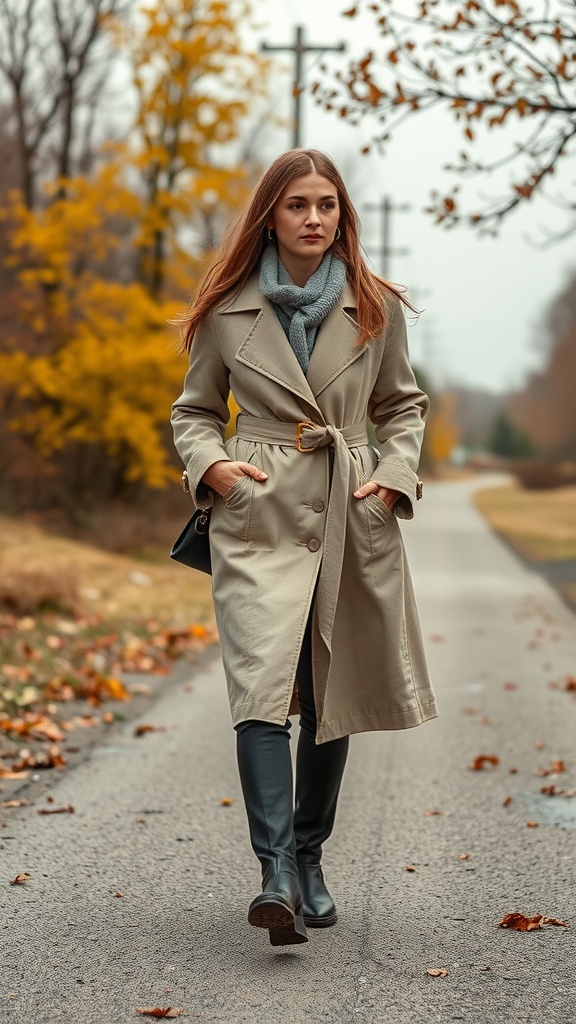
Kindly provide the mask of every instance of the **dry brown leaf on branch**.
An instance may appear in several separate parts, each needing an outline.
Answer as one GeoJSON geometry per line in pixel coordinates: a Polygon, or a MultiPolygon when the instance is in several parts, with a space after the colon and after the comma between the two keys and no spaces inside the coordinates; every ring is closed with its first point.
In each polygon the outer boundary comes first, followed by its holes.
{"type": "Polygon", "coordinates": [[[177,1008],[169,1007],[167,1008],[153,1008],[147,1009],[137,1008],[136,1012],[142,1015],[146,1015],[158,1018],[174,1018],[181,1015],[185,1012],[183,1008],[177,1008]]]}
{"type": "Polygon", "coordinates": [[[26,872],[22,872],[17,875],[11,880],[10,885],[21,885],[26,883],[30,879],[31,875],[26,872]]]}
{"type": "Polygon", "coordinates": [[[138,726],[134,728],[134,737],[140,737],[151,732],[162,732],[166,731],[164,726],[158,726],[147,724],[143,724],[138,726]]]}
{"type": "Polygon", "coordinates": [[[479,771],[484,769],[488,765],[496,766],[500,763],[498,755],[487,755],[483,754],[477,756],[469,766],[469,769],[473,771],[479,771]]]}
{"type": "Polygon", "coordinates": [[[570,927],[569,923],[560,919],[552,918],[539,914],[532,917],[528,917],[518,912],[514,912],[506,915],[498,922],[498,926],[500,927],[523,932],[539,929],[546,925],[557,926],[568,928],[570,927]]]}
{"type": "Polygon", "coordinates": [[[441,968],[427,968],[427,974],[433,977],[447,977],[448,973],[447,969],[441,968]]]}
{"type": "Polygon", "coordinates": [[[37,810],[37,813],[41,815],[48,815],[68,813],[74,813],[75,809],[73,805],[69,804],[70,805],[63,806],[56,808],[41,808],[37,810]]]}

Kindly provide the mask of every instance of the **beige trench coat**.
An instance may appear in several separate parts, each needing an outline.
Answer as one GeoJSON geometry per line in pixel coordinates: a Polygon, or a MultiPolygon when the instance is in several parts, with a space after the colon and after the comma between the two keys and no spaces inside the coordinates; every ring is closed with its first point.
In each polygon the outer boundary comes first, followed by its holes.
{"type": "Polygon", "coordinates": [[[314,602],[312,645],[318,744],[360,731],[410,728],[438,715],[429,679],[407,562],[396,517],[411,519],[417,491],[417,467],[428,399],[418,388],[407,357],[405,320],[400,302],[394,299],[387,331],[364,347],[358,346],[354,295],[349,285],[319,330],[306,376],[301,370],[271,303],[261,295],[255,274],[234,301],[212,313],[195,334],[183,391],[171,411],[176,446],[185,465],[195,506],[213,506],[210,532],[213,568],[213,592],[233,723],[254,719],[284,723],[291,707],[300,647],[311,607],[314,602]],[[243,476],[223,499],[202,485],[201,478],[212,462],[226,458],[254,463],[269,475],[263,484],[243,476]],[[352,491],[369,479],[402,492],[393,514],[377,496],[355,499],[352,491]],[[241,409],[236,435],[224,443],[230,387],[241,409]],[[367,412],[374,425],[382,456],[368,444],[364,429],[367,412]]]}

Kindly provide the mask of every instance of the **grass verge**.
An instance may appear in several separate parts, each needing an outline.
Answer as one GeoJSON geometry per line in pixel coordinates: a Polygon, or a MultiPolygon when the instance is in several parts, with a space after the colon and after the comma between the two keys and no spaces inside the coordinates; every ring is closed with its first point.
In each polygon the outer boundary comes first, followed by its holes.
{"type": "Polygon", "coordinates": [[[67,761],[60,745],[71,728],[113,721],[115,713],[103,710],[100,718],[93,712],[107,702],[125,702],[149,689],[140,682],[130,684],[130,675],[168,676],[173,661],[183,657],[192,658],[216,640],[210,578],[171,561],[166,552],[158,551],[158,563],[105,552],[85,543],[52,535],[30,522],[0,517],[0,778],[21,778],[36,767],[62,767],[67,761]],[[67,718],[65,708],[75,711],[73,721],[67,718]]]}
{"type": "Polygon", "coordinates": [[[576,559],[576,486],[543,491],[525,490],[514,484],[480,490],[475,493],[476,506],[485,516],[493,528],[499,533],[527,560],[535,562],[562,561],[576,559]]]}
{"type": "MultiPolygon", "coordinates": [[[[576,487],[572,486],[550,490],[525,490],[515,483],[503,486],[483,489],[476,492],[474,498],[477,508],[486,517],[492,528],[506,540],[520,556],[534,565],[558,562],[576,561],[576,487]]],[[[576,609],[576,582],[558,581],[551,580],[572,606],[576,609]]]]}

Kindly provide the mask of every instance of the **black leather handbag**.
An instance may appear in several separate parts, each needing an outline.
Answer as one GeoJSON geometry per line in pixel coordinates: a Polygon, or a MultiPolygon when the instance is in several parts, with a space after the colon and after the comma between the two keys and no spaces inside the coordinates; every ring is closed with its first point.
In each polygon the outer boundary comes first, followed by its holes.
{"type": "Polygon", "coordinates": [[[211,575],[212,571],[209,532],[211,508],[196,510],[175,542],[170,553],[170,557],[179,562],[190,567],[211,575]]]}

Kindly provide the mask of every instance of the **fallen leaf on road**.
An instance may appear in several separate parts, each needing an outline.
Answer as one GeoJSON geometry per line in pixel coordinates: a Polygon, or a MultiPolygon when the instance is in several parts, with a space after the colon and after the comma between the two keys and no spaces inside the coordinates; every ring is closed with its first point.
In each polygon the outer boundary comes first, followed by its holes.
{"type": "Polygon", "coordinates": [[[447,977],[448,973],[447,969],[441,968],[427,968],[427,974],[433,977],[447,977]]]}
{"type": "Polygon", "coordinates": [[[503,684],[503,688],[508,691],[513,691],[518,689],[518,684],[514,682],[506,682],[503,684]]]}
{"type": "Polygon", "coordinates": [[[569,928],[568,922],[553,918],[546,917],[540,914],[536,915],[532,917],[528,917],[520,913],[514,912],[506,915],[498,922],[498,926],[501,927],[524,932],[539,929],[546,925],[554,925],[569,928]]]}
{"type": "Polygon", "coordinates": [[[164,732],[166,727],[160,726],[156,726],[148,724],[143,724],[138,726],[134,730],[134,736],[139,737],[151,732],[164,732]]]}
{"type": "Polygon", "coordinates": [[[461,714],[471,716],[477,714],[478,710],[477,708],[467,706],[461,709],[461,714]]]}
{"type": "Polygon", "coordinates": [[[446,637],[440,634],[434,634],[430,636],[430,641],[433,643],[441,643],[445,642],[446,637]]]}
{"type": "Polygon", "coordinates": [[[24,779],[29,776],[29,772],[20,770],[16,771],[4,765],[0,765],[0,777],[7,779],[24,779]]]}
{"type": "Polygon", "coordinates": [[[169,1007],[164,1009],[160,1008],[145,1009],[137,1008],[136,1012],[142,1015],[147,1015],[158,1018],[173,1018],[182,1015],[184,1012],[184,1008],[175,1008],[169,1007]]]}
{"type": "Polygon", "coordinates": [[[502,807],[503,806],[504,807],[509,806],[512,801],[512,798],[509,794],[503,801],[502,807]]]}
{"type": "Polygon", "coordinates": [[[535,821],[527,821],[525,826],[531,828],[535,828],[539,827],[539,823],[535,821]]]}
{"type": "Polygon", "coordinates": [[[221,806],[223,806],[227,807],[232,806],[233,802],[233,799],[229,797],[222,797],[220,801],[221,806]]]}
{"type": "Polygon", "coordinates": [[[491,970],[491,966],[485,966],[478,969],[481,970],[479,971],[486,972],[491,970]]]}
{"type": "Polygon", "coordinates": [[[19,772],[23,769],[32,768],[36,768],[45,769],[54,767],[61,768],[65,766],[67,762],[62,753],[60,748],[57,744],[53,744],[46,748],[36,753],[32,753],[29,749],[24,749],[19,752],[19,758],[13,766],[14,772],[19,772]]]}
{"type": "Polygon", "coordinates": [[[565,761],[561,759],[554,759],[551,763],[549,767],[539,767],[536,774],[540,777],[546,777],[550,775],[562,773],[566,771],[565,761]]]}
{"type": "Polygon", "coordinates": [[[117,891],[113,893],[113,896],[117,898],[122,898],[123,896],[123,894],[121,892],[117,891]]]}
{"type": "Polygon", "coordinates": [[[37,813],[41,815],[49,815],[67,813],[74,813],[75,809],[73,805],[69,804],[70,805],[63,806],[56,808],[41,808],[37,810],[37,813]]]}
{"type": "Polygon", "coordinates": [[[461,861],[465,861],[469,859],[469,854],[465,852],[464,852],[460,854],[458,859],[461,861]]]}
{"type": "Polygon", "coordinates": [[[576,677],[572,676],[567,676],[565,683],[565,690],[569,692],[576,692],[576,677]]]}
{"type": "Polygon", "coordinates": [[[31,876],[29,873],[24,872],[20,873],[13,878],[10,883],[12,885],[16,885],[25,884],[29,880],[31,876]]]}
{"type": "Polygon", "coordinates": [[[412,865],[406,865],[405,870],[408,872],[415,872],[416,870],[416,868],[412,865]]]}
{"type": "Polygon", "coordinates": [[[569,798],[576,796],[576,790],[566,790],[556,786],[555,784],[549,784],[551,785],[541,787],[540,792],[541,794],[551,796],[559,796],[569,798]]]}
{"type": "Polygon", "coordinates": [[[497,766],[499,763],[499,758],[495,755],[478,755],[474,760],[469,767],[470,770],[477,771],[483,770],[486,765],[490,765],[497,766]]]}
{"type": "Polygon", "coordinates": [[[511,766],[508,770],[510,774],[516,774],[518,771],[517,767],[511,766]]]}
{"type": "Polygon", "coordinates": [[[135,823],[142,825],[146,825],[147,823],[145,819],[141,818],[137,818],[136,820],[135,818],[135,823]]]}
{"type": "Polygon", "coordinates": [[[543,750],[545,745],[543,741],[536,741],[534,746],[536,750],[543,750]]]}
{"type": "Polygon", "coordinates": [[[4,809],[21,807],[23,806],[27,806],[29,802],[28,800],[23,798],[24,799],[16,799],[6,800],[0,803],[0,808],[4,809]]]}

